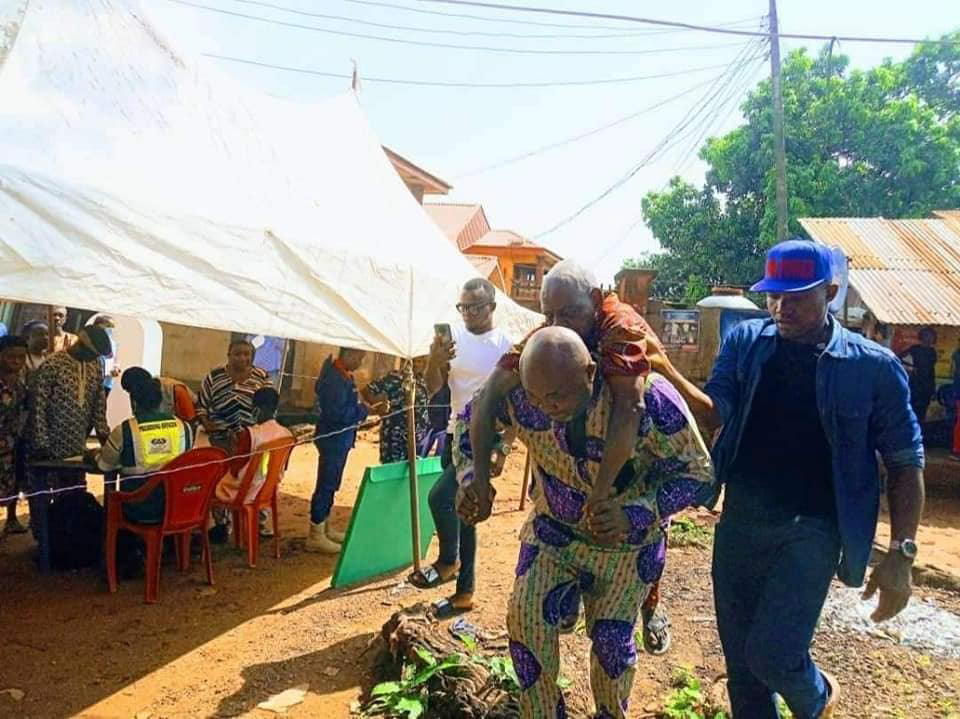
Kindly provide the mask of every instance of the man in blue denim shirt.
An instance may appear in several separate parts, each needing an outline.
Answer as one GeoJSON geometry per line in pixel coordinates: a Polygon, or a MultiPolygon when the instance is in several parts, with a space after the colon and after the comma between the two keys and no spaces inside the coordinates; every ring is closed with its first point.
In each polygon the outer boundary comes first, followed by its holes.
{"type": "Polygon", "coordinates": [[[718,628],[727,664],[729,693],[735,719],[774,719],[779,716],[773,694],[781,695],[797,719],[829,718],[837,704],[840,687],[814,665],[808,650],[833,576],[854,587],[863,584],[876,526],[881,486],[876,458],[878,452],[886,467],[892,538],[891,550],[871,575],[864,597],[881,592],[873,621],[888,620],[904,608],[911,594],[911,565],[917,550],[914,541],[924,502],[921,430],[910,406],[907,376],[892,352],[841,327],[826,309],[836,295],[830,250],[810,242],[794,240],[777,245],[768,253],[765,278],[751,289],[766,293],[771,320],[745,320],[724,341],[704,393],[678,373],[661,350],[654,353],[653,365],[676,385],[706,428],[723,427],[713,452],[718,481],[726,486],[724,504],[714,543],[713,576],[718,628]]]}

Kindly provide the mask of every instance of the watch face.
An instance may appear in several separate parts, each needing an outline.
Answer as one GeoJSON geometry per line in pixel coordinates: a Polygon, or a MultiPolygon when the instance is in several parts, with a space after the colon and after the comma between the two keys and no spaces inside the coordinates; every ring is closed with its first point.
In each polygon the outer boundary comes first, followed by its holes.
{"type": "Polygon", "coordinates": [[[917,544],[912,540],[906,539],[901,542],[900,549],[901,553],[907,558],[912,559],[917,556],[918,550],[917,544]]]}

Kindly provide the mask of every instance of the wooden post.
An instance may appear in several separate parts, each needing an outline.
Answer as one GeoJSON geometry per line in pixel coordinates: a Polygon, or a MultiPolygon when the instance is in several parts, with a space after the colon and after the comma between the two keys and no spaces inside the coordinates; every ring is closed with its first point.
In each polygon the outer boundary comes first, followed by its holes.
{"type": "Polygon", "coordinates": [[[416,425],[415,415],[416,387],[412,360],[407,360],[405,370],[404,385],[406,392],[407,442],[409,483],[411,507],[411,519],[413,558],[413,566],[415,573],[421,570],[420,541],[419,492],[418,487],[417,466],[416,425]]]}
{"type": "Polygon", "coordinates": [[[55,327],[54,320],[54,310],[53,306],[48,305],[47,310],[48,336],[48,353],[53,353],[55,345],[54,344],[55,339],[54,338],[55,327]]]}
{"type": "Polygon", "coordinates": [[[778,243],[786,240],[788,233],[788,215],[783,99],[782,98],[779,36],[776,0],[770,0],[769,8],[771,82],[773,109],[774,156],[776,177],[776,235],[778,243]]]}
{"type": "Polygon", "coordinates": [[[531,475],[531,460],[529,448],[527,451],[522,482],[521,495],[519,508],[522,512],[525,508],[525,504],[528,491],[530,475],[531,475]]]}
{"type": "Polygon", "coordinates": [[[284,346],[282,354],[280,372],[279,371],[278,383],[276,389],[278,396],[280,395],[283,385],[284,378],[286,374],[286,369],[289,347],[291,340],[284,338],[284,346]]]}

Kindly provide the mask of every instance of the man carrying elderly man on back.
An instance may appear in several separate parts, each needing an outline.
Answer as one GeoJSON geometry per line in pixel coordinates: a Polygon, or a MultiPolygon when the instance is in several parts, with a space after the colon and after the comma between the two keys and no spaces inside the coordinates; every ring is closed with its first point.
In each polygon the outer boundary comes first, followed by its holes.
{"type": "MultiPolygon", "coordinates": [[[[685,404],[671,384],[653,373],[644,378],[646,409],[634,441],[633,457],[616,473],[610,493],[592,494],[604,454],[604,443],[614,405],[612,389],[579,335],[565,327],[544,327],[527,338],[518,363],[520,383],[511,389],[497,410],[496,429],[513,428],[531,455],[535,480],[534,507],[520,534],[521,544],[507,620],[512,660],[521,686],[522,717],[566,717],[565,701],[557,684],[561,624],[583,600],[588,632],[593,644],[590,675],[598,718],[625,718],[637,660],[634,632],[643,602],[663,571],[666,547],[662,526],[669,516],[686,507],[713,481],[709,455],[685,404]]],[[[473,525],[489,518],[493,493],[488,472],[476,472],[469,431],[472,406],[458,420],[454,453],[461,487],[457,506],[462,520],[473,525]]]]}

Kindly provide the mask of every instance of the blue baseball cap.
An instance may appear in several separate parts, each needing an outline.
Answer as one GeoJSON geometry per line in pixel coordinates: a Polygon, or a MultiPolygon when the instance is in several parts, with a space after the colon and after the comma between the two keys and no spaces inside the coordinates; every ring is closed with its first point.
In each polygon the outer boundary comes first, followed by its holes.
{"type": "Polygon", "coordinates": [[[833,276],[833,260],[831,252],[827,247],[811,241],[796,239],[782,242],[772,247],[767,254],[764,279],[752,286],[750,291],[782,293],[802,292],[830,282],[833,276]]]}

